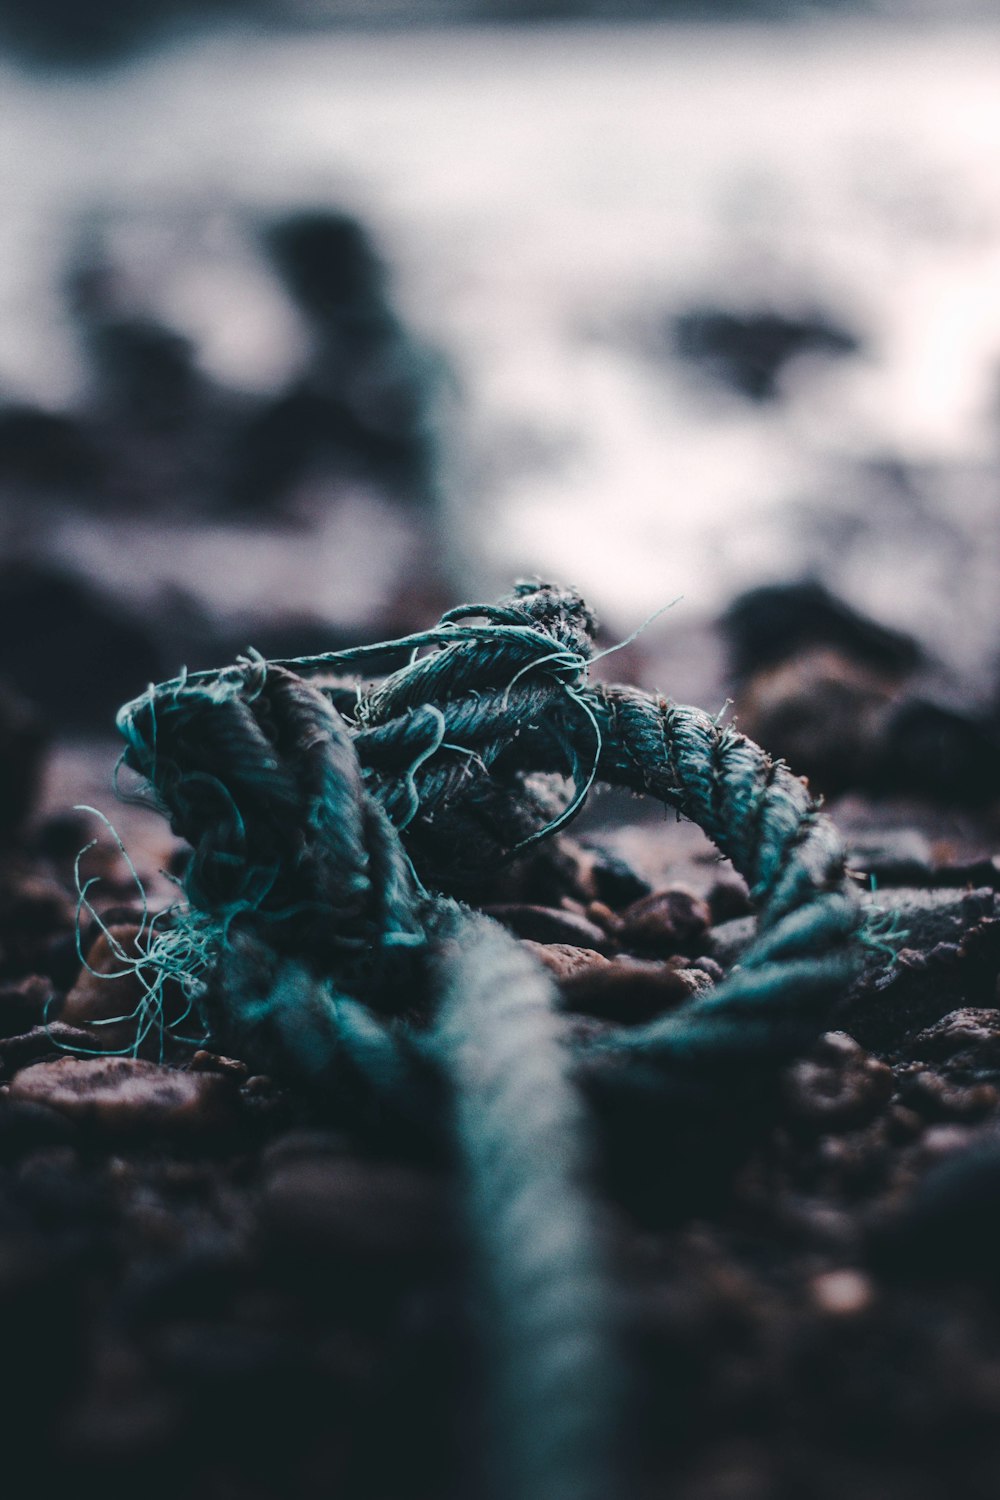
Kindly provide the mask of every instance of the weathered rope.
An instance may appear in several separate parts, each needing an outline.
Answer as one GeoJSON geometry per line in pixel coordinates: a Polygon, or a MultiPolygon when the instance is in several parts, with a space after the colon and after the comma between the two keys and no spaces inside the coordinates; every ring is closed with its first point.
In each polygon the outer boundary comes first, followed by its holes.
{"type": "Polygon", "coordinates": [[[189,916],[214,946],[213,1000],[216,1023],[241,1046],[332,1094],[359,1120],[452,1121],[494,1345],[503,1493],[515,1500],[581,1499],[611,1493],[606,1462],[611,1379],[600,1257],[585,1193],[587,1150],[572,1073],[606,1100],[632,1088],[654,1095],[692,1086],[732,1088],[735,1068],[756,1079],[811,1040],[856,968],[861,915],[838,838],[800,780],[731,727],[659,697],[589,680],[594,620],[577,594],[529,583],[500,604],[452,610],[436,628],[399,641],[286,663],[249,660],[154,687],[119,713],[127,763],[145,778],[193,855],[184,880],[189,916]],[[483,872],[569,821],[597,779],[651,795],[698,823],[747,880],[758,912],[758,935],[738,966],[718,987],[645,1026],[615,1029],[571,1049],[554,1014],[551,985],[512,937],[449,899],[483,872]],[[408,648],[409,664],[374,681],[348,675],[408,648]],[[537,773],[556,773],[572,783],[573,795],[557,810],[537,773]]]}

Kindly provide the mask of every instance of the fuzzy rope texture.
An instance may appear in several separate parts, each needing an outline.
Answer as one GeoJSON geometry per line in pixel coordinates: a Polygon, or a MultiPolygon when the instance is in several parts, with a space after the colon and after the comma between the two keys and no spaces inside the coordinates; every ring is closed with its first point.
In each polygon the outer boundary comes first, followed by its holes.
{"type": "Polygon", "coordinates": [[[731,727],[655,695],[590,679],[595,622],[579,595],[550,585],[525,583],[497,606],[468,606],[446,614],[436,628],[393,642],[284,663],[248,658],[220,672],[191,674],[151,689],[120,712],[126,763],[144,777],[192,854],[184,880],[187,908],[175,921],[188,945],[194,930],[214,956],[210,993],[215,1024],[239,1046],[338,1098],[359,1123],[397,1118],[450,1135],[459,1161],[492,1349],[498,1490],[514,1500],[588,1499],[613,1492],[608,1459],[615,1379],[599,1240],[585,1189],[589,1148],[578,1083],[610,1098],[630,1089],[667,1095],[686,1087],[729,1089],[737,1075],[765,1076],[812,1039],[857,969],[862,908],[845,874],[842,843],[801,780],[731,727]],[[572,819],[597,780],[651,795],[698,824],[748,881],[759,918],[756,939],[721,985],[643,1026],[619,1027],[571,1045],[557,1014],[554,985],[512,937],[452,898],[485,869],[524,851],[572,819]],[[573,789],[559,804],[540,773],[554,773],[573,789]],[[401,653],[410,660],[382,677],[361,674],[401,653]]]}

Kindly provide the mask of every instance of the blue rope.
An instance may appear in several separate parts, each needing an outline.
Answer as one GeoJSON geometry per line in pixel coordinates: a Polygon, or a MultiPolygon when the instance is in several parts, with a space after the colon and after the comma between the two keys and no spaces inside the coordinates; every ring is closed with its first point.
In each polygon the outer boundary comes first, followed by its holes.
{"type": "Polygon", "coordinates": [[[498,606],[465,606],[446,615],[437,628],[393,642],[279,664],[253,659],[151,688],[118,714],[126,763],[149,782],[175,830],[195,851],[184,883],[193,921],[217,934],[213,987],[218,1027],[249,1053],[336,1097],[361,1120],[395,1117],[417,1124],[452,1122],[492,1352],[497,1490],[510,1500],[582,1500],[614,1493],[610,1459],[616,1384],[601,1252],[585,1188],[588,1154],[578,1081],[599,1080],[603,1098],[634,1088],[669,1098],[689,1078],[730,1091],[736,1064],[756,1080],[811,1041],[857,970],[862,918],[838,836],[798,778],[729,725],[655,695],[588,679],[595,620],[578,595],[548,584],[524,584],[498,606]],[[552,1008],[551,983],[512,936],[449,899],[466,881],[569,822],[596,780],[652,795],[698,824],[747,879],[758,914],[758,936],[726,980],[662,1018],[570,1045],[552,1008]],[[537,772],[558,772],[574,785],[566,804],[554,810],[531,779],[537,772]],[[370,682],[347,674],[408,647],[408,665],[370,682]]]}

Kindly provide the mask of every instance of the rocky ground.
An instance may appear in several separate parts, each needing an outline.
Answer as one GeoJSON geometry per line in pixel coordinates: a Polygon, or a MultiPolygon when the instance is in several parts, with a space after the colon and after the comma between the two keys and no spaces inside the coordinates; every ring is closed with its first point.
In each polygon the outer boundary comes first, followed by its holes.
{"type": "MultiPolygon", "coordinates": [[[[387,1147],[343,1128],[331,1108],[210,1048],[151,1033],[132,1056],[136,1027],[118,1019],[142,997],[134,977],[106,978],[132,950],[142,913],[133,876],[107,833],[82,863],[94,906],[111,935],[75,907],[74,857],[88,838],[87,817],[66,811],[65,792],[111,752],[58,752],[46,778],[31,711],[10,699],[3,720],[4,809],[0,891],[0,1313],[7,1376],[0,1401],[4,1469],[24,1469],[35,1495],[94,1485],[96,1492],[236,1499],[330,1495],[384,1500],[479,1495],[475,1308],[466,1290],[450,1172],[417,1145],[387,1147]]],[[[880,905],[899,911],[894,953],[878,953],[812,1053],[791,1065],[753,1119],[719,1115],[678,1141],[652,1140],[635,1176],[674,1186],[637,1200],[607,1162],[600,1187],[631,1384],[625,1450],[630,1494],[705,1499],[992,1496],[1000,1473],[1000,906],[1000,829],[990,808],[960,811],[927,800],[876,802],[855,791],[833,807],[880,905]]],[[[608,797],[560,857],[491,892],[490,908],[558,975],[565,1006],[587,1024],[640,1020],[711,984],[737,949],[746,924],[746,890],[694,829],[608,797]]],[[[171,841],[147,815],[125,812],[123,825],[155,904],[167,899],[171,841]]]]}

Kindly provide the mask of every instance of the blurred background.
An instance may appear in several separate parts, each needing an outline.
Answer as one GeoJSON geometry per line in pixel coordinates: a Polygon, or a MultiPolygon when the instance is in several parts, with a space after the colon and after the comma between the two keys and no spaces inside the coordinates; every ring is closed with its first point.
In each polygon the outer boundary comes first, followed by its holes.
{"type": "Polygon", "coordinates": [[[833,795],[855,787],[981,805],[996,799],[1000,585],[1000,22],[992,5],[659,3],[291,0],[5,0],[0,9],[0,624],[7,741],[53,732],[65,749],[49,799],[77,795],[89,764],[106,777],[114,708],[154,678],[226,660],[249,645],[282,656],[415,629],[461,598],[491,597],[525,572],[576,583],[594,602],[610,645],[672,600],[677,602],[607,665],[716,712],[732,696],[741,723],[833,795]]]}

